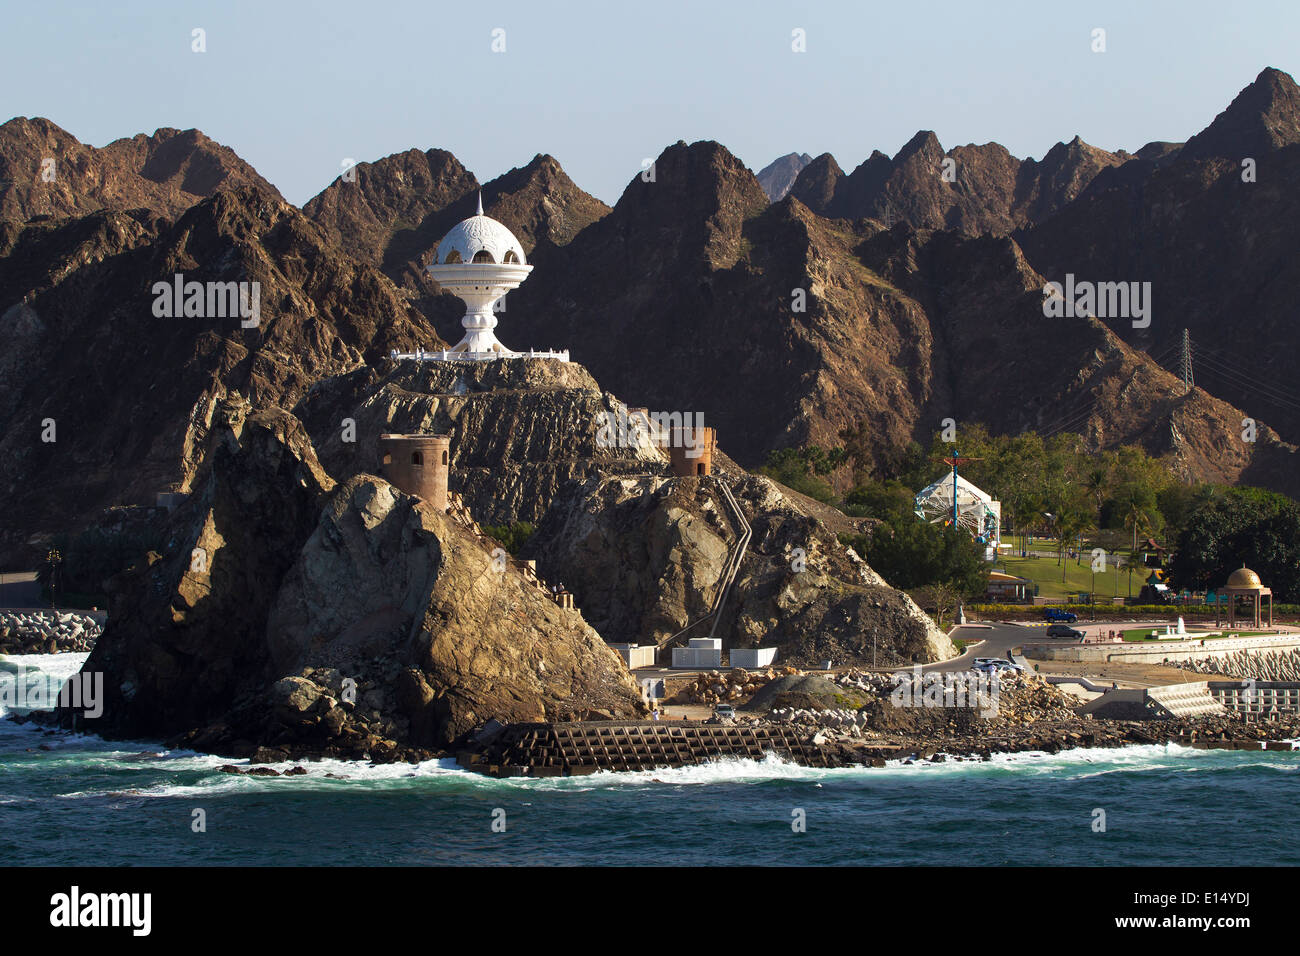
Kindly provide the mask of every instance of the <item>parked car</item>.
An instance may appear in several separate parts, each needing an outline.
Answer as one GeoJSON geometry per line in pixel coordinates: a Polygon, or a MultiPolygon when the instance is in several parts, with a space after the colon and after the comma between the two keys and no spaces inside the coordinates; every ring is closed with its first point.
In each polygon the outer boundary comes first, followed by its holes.
{"type": "Polygon", "coordinates": [[[1082,640],[1085,634],[1082,631],[1072,628],[1064,624],[1052,624],[1046,630],[1046,636],[1051,637],[1058,637],[1082,640]]]}
{"type": "Polygon", "coordinates": [[[1007,659],[993,658],[978,658],[973,669],[982,673],[993,674],[1005,672],[1024,673],[1024,667],[1007,659]]]}
{"type": "Polygon", "coordinates": [[[730,704],[717,704],[714,709],[714,713],[716,717],[734,719],[736,715],[734,706],[730,704]]]}
{"type": "Polygon", "coordinates": [[[1050,623],[1075,623],[1077,620],[1077,614],[1058,608],[1047,607],[1044,613],[1045,620],[1050,623]]]}

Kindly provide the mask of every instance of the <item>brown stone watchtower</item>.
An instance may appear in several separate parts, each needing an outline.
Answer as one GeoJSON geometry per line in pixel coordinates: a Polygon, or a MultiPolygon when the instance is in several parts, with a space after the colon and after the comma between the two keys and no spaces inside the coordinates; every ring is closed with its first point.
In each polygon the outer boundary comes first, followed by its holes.
{"type": "Polygon", "coordinates": [[[400,490],[429,502],[437,511],[444,512],[448,509],[448,487],[450,435],[419,435],[383,434],[379,437],[383,477],[400,490]]]}
{"type": "Polygon", "coordinates": [[[690,476],[711,475],[713,455],[716,447],[716,431],[710,427],[688,428],[671,428],[669,435],[669,450],[671,465],[674,475],[681,477],[690,476]]]}

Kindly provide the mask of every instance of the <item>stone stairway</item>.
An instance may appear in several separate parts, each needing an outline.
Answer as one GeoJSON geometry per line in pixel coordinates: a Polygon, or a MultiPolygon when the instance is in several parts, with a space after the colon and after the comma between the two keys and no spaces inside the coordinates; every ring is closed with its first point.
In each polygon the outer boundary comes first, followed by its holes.
{"type": "Polygon", "coordinates": [[[722,493],[722,497],[741,532],[728,553],[728,558],[710,612],[657,643],[656,655],[680,643],[688,633],[704,623],[712,621],[709,636],[714,636],[726,600],[752,537],[752,529],[733,495],[727,479],[720,475],[714,475],[714,480],[722,493]]]}

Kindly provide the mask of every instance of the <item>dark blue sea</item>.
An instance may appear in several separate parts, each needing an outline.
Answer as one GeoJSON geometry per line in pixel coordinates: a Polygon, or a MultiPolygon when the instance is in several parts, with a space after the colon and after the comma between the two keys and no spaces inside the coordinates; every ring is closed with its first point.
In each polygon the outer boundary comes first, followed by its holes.
{"type": "MultiPolygon", "coordinates": [[[[219,773],[216,768],[233,760],[165,749],[153,742],[107,742],[88,735],[64,736],[0,720],[0,865],[426,865],[430,864],[827,865],[1129,865],[1300,864],[1300,832],[1292,821],[1300,783],[1300,752],[1203,751],[1161,746],[1002,756],[990,762],[896,765],[881,769],[814,770],[779,761],[726,761],[699,767],[539,781],[494,780],[459,771],[449,762],[373,766],[355,762],[306,763],[306,776],[259,778],[219,773]],[[1224,849],[1250,846],[1249,861],[1224,849]]],[[[44,670],[55,687],[78,668],[85,655],[8,658],[44,670]]]]}

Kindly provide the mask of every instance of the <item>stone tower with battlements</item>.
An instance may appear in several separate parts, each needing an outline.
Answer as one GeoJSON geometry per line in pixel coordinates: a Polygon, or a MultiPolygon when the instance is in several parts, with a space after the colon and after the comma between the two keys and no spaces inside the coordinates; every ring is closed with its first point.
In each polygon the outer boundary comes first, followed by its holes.
{"type": "Polygon", "coordinates": [[[448,490],[450,435],[383,434],[379,437],[383,477],[400,490],[429,502],[438,512],[446,512],[448,505],[448,490]]]}

